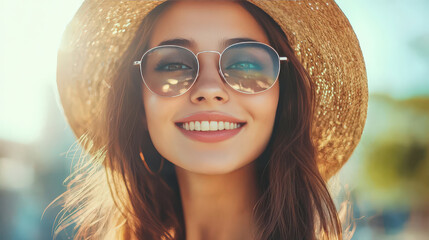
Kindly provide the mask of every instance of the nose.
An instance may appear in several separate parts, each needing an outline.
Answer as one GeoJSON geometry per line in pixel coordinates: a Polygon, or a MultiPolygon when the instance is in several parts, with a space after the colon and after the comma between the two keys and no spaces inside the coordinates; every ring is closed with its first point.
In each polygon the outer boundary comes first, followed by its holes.
{"type": "Polygon", "coordinates": [[[199,62],[199,74],[194,85],[191,90],[191,101],[198,104],[203,103],[225,103],[229,100],[229,96],[227,91],[226,86],[222,77],[219,70],[219,61],[220,53],[211,51],[209,52],[200,52],[204,55],[197,54],[199,62]]]}

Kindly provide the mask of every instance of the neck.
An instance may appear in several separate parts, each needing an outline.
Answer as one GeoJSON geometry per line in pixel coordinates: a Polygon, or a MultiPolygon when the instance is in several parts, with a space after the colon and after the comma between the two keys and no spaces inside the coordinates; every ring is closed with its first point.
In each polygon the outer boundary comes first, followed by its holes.
{"type": "Polygon", "coordinates": [[[256,170],[254,164],[252,163],[233,172],[220,175],[207,175],[192,173],[179,167],[176,168],[181,197],[186,228],[186,240],[198,240],[203,239],[208,240],[215,239],[219,240],[246,239],[253,239],[253,234],[256,227],[253,215],[253,208],[259,195],[257,189],[257,179],[256,170]]]}

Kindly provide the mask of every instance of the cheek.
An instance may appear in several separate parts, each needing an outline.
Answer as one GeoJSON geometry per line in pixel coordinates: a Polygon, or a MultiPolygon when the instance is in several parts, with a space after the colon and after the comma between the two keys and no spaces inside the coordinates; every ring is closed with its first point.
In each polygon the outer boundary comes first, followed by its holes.
{"type": "Polygon", "coordinates": [[[256,130],[251,133],[255,134],[249,138],[254,139],[258,139],[261,150],[262,151],[264,150],[272,134],[279,98],[279,86],[277,82],[270,90],[260,95],[258,95],[253,98],[249,98],[247,105],[248,107],[248,111],[252,116],[256,130]]]}
{"type": "Polygon", "coordinates": [[[143,95],[143,100],[146,117],[147,127],[152,142],[155,148],[162,156],[168,160],[173,159],[177,150],[177,140],[173,133],[178,132],[174,123],[174,110],[181,109],[183,106],[183,99],[179,98],[171,98],[161,97],[151,92],[144,86],[143,95]]]}
{"type": "Polygon", "coordinates": [[[252,114],[256,124],[266,125],[267,130],[271,130],[274,124],[275,117],[279,99],[279,86],[278,81],[270,90],[254,97],[249,98],[247,101],[247,106],[249,106],[248,111],[252,114]]]}
{"type": "Polygon", "coordinates": [[[171,118],[169,109],[175,109],[172,103],[154,94],[148,90],[144,86],[143,95],[143,100],[146,118],[147,128],[154,146],[158,149],[159,144],[156,144],[163,141],[167,134],[166,132],[171,124],[171,118]]]}
{"type": "Polygon", "coordinates": [[[143,103],[145,111],[146,119],[148,130],[151,128],[149,126],[153,127],[152,126],[154,122],[157,122],[153,120],[159,117],[156,115],[161,112],[154,111],[155,106],[156,108],[157,102],[152,93],[147,90],[146,87],[142,87],[144,88],[142,96],[143,103]]]}

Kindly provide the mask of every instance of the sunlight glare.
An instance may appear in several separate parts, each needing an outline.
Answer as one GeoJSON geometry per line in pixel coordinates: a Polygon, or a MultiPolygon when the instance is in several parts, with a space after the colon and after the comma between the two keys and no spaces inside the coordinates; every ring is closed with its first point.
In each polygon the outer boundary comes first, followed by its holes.
{"type": "Polygon", "coordinates": [[[51,0],[11,0],[2,1],[0,11],[0,30],[2,34],[0,41],[0,51],[2,56],[0,63],[0,110],[1,114],[0,123],[0,138],[5,140],[26,143],[34,142],[39,138],[46,127],[48,113],[52,108],[52,101],[50,91],[55,91],[56,57],[62,34],[66,26],[82,2],[82,0],[69,0],[65,1],[51,0]]]}

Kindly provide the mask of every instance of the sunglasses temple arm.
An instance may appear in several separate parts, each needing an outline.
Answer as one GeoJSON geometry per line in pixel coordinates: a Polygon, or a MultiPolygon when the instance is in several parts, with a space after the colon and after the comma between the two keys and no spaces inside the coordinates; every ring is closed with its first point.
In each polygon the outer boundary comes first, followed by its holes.
{"type": "Polygon", "coordinates": [[[286,57],[279,57],[279,60],[282,61],[288,61],[288,58],[286,57]]]}

